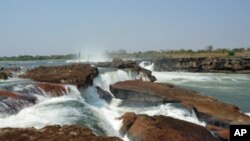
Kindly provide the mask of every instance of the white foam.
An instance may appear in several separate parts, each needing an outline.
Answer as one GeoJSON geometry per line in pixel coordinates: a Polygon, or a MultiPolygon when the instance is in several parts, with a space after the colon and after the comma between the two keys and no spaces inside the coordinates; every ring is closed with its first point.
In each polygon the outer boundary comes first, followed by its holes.
{"type": "Polygon", "coordinates": [[[18,114],[3,118],[0,118],[0,126],[1,128],[8,127],[16,127],[23,128],[30,127],[41,128],[48,125],[54,125],[56,124],[61,125],[70,124],[74,123],[77,119],[76,120],[76,115],[80,115],[80,113],[77,108],[72,107],[68,107],[66,108],[62,106],[58,106],[57,103],[64,103],[78,100],[71,97],[65,96],[61,96],[63,97],[59,97],[48,99],[33,106],[24,109],[19,112],[18,114]]]}
{"type": "Polygon", "coordinates": [[[109,85],[113,84],[119,81],[132,80],[137,79],[138,76],[137,75],[135,72],[129,71],[120,70],[118,69],[119,70],[107,72],[99,74],[97,78],[94,79],[94,83],[95,85],[100,87],[104,89],[105,90],[109,91],[109,85]]]}
{"type": "Polygon", "coordinates": [[[174,106],[171,104],[161,104],[163,105],[149,107],[141,108],[134,108],[136,107],[130,108],[124,108],[123,111],[126,112],[134,112],[138,114],[146,114],[150,116],[158,115],[169,116],[178,119],[193,123],[199,125],[203,126],[207,125],[203,122],[199,121],[199,120],[194,111],[192,109],[191,111],[183,108],[178,108],[174,106]]]}
{"type": "Polygon", "coordinates": [[[149,62],[145,61],[143,61],[138,65],[141,67],[151,71],[154,71],[154,63],[149,62]]]}

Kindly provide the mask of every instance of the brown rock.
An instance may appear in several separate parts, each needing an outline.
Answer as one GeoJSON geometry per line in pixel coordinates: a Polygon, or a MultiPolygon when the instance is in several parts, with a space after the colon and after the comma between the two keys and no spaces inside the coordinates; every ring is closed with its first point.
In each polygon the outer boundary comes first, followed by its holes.
{"type": "Polygon", "coordinates": [[[117,119],[122,120],[123,120],[123,124],[120,130],[121,135],[124,136],[131,127],[135,121],[137,117],[135,113],[130,112],[128,113],[127,113],[123,115],[119,118],[117,119]]]}
{"type": "Polygon", "coordinates": [[[56,125],[54,126],[47,126],[41,129],[27,128],[4,128],[0,129],[0,140],[3,141],[120,141],[122,140],[116,137],[108,137],[98,136],[94,135],[90,129],[88,128],[82,128],[77,126],[71,125],[61,127],[56,125]]]}
{"type": "Polygon", "coordinates": [[[19,100],[23,100],[28,101],[32,103],[35,103],[36,102],[36,98],[32,96],[20,94],[12,92],[6,91],[1,90],[0,92],[0,96],[11,98],[19,100]]]}
{"type": "MultiPolygon", "coordinates": [[[[112,62],[102,62],[96,63],[96,66],[101,67],[106,67],[122,69],[131,69],[131,70],[136,72],[140,75],[145,78],[147,78],[147,81],[151,81],[152,82],[156,81],[156,80],[155,76],[153,76],[151,71],[140,67],[137,63],[137,62],[130,60],[124,60],[116,58],[117,59],[113,59],[112,62]]],[[[140,79],[142,79],[141,77],[140,79]]]]}
{"type": "Polygon", "coordinates": [[[65,87],[61,84],[45,83],[38,83],[35,85],[44,91],[48,94],[50,95],[48,96],[54,97],[61,96],[65,94],[66,94],[67,91],[65,87]]]}
{"type": "Polygon", "coordinates": [[[98,86],[96,86],[97,92],[98,93],[100,98],[105,100],[108,104],[110,104],[112,100],[112,96],[109,92],[104,90],[98,86]]]}
{"type": "Polygon", "coordinates": [[[250,72],[250,58],[248,57],[199,57],[195,58],[191,57],[190,58],[186,57],[188,58],[162,58],[153,60],[153,61],[155,65],[155,70],[158,71],[179,71],[200,72],[211,72],[230,73],[238,73],[249,74],[250,72]]]}
{"type": "Polygon", "coordinates": [[[127,134],[128,138],[132,141],[219,141],[213,136],[212,136],[210,132],[203,127],[198,125],[193,124],[188,122],[176,119],[169,117],[159,116],[155,116],[151,117],[146,115],[138,115],[134,119],[135,114],[127,113],[120,118],[123,119],[123,129],[127,129],[127,134]],[[126,125],[130,125],[130,128],[126,128],[129,127],[126,125]]]}
{"type": "Polygon", "coordinates": [[[43,82],[57,83],[66,84],[71,84],[75,85],[79,87],[85,87],[89,85],[92,85],[94,77],[96,77],[98,73],[98,72],[97,68],[93,67],[92,68],[90,64],[74,64],[70,65],[60,66],[42,67],[38,67],[34,69],[30,70],[27,71],[26,74],[22,75],[21,77],[33,79],[33,80],[43,82]]]}
{"type": "Polygon", "coordinates": [[[228,141],[229,141],[230,136],[230,132],[229,129],[223,128],[217,126],[211,125],[207,125],[206,128],[210,131],[212,132],[217,136],[223,140],[228,141]]]}
{"type": "Polygon", "coordinates": [[[166,102],[175,102],[179,103],[188,108],[193,108],[196,112],[200,120],[204,120],[209,123],[214,124],[222,124],[219,126],[227,126],[231,123],[238,123],[245,124],[250,123],[250,117],[246,115],[241,113],[237,107],[221,102],[214,98],[207,96],[201,95],[196,92],[175,87],[160,83],[145,82],[145,81],[130,80],[128,81],[118,82],[110,86],[110,91],[113,93],[114,97],[135,102],[140,101],[153,101],[165,103],[166,102]]]}

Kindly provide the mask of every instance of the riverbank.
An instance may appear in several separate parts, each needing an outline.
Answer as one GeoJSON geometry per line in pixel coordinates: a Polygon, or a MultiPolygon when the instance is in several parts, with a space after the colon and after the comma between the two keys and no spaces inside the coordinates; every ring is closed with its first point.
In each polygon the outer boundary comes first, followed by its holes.
{"type": "Polygon", "coordinates": [[[177,71],[196,72],[203,72],[224,73],[233,73],[250,74],[250,57],[200,57],[198,58],[163,58],[151,60],[154,64],[154,67],[155,71],[177,71]]]}

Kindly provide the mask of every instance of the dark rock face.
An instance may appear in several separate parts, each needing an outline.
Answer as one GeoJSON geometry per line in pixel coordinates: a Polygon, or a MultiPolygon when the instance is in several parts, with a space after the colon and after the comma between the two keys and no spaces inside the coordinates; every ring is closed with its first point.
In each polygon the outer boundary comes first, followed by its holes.
{"type": "Polygon", "coordinates": [[[131,141],[218,141],[218,139],[216,138],[207,130],[204,127],[190,123],[180,120],[169,117],[159,116],[155,116],[151,117],[146,115],[136,115],[133,113],[126,113],[121,117],[119,118],[123,120],[123,125],[121,128],[122,134],[127,133],[128,137],[131,141]]]}
{"type": "Polygon", "coordinates": [[[7,77],[6,73],[2,72],[0,72],[0,80],[7,80],[8,79],[8,75],[7,77]]]}
{"type": "Polygon", "coordinates": [[[158,71],[180,71],[199,72],[216,72],[235,73],[250,73],[250,58],[244,57],[246,58],[240,57],[217,58],[209,58],[203,57],[201,58],[166,58],[158,59],[154,60],[155,66],[155,70],[158,71]]]}
{"type": "Polygon", "coordinates": [[[125,61],[124,61],[121,59],[113,59],[113,61],[111,62],[102,62],[96,63],[96,66],[99,67],[115,68],[122,69],[131,69],[133,71],[137,72],[141,78],[140,79],[144,78],[148,78],[150,80],[147,80],[152,82],[156,81],[156,78],[153,76],[151,71],[140,67],[137,63],[137,62],[129,60],[125,61]]]}
{"type": "Polygon", "coordinates": [[[105,100],[108,104],[110,104],[112,100],[112,96],[109,92],[104,90],[101,88],[97,86],[96,85],[97,93],[98,93],[100,98],[105,100]]]}
{"type": "Polygon", "coordinates": [[[250,117],[246,115],[241,113],[237,107],[221,102],[214,98],[198,94],[197,92],[183,89],[174,87],[173,85],[168,85],[160,83],[155,83],[135,80],[129,81],[118,82],[110,86],[110,90],[113,94],[115,98],[117,98],[133,102],[150,101],[154,101],[159,103],[174,102],[179,103],[185,107],[194,110],[200,120],[205,121],[210,124],[217,125],[224,127],[228,127],[229,124],[233,123],[250,124],[250,117]]]}
{"type": "Polygon", "coordinates": [[[35,81],[46,82],[64,84],[71,84],[75,85],[79,87],[87,87],[88,85],[92,85],[94,77],[98,76],[98,72],[97,68],[93,67],[90,66],[92,65],[86,64],[73,64],[71,65],[60,66],[44,67],[40,67],[30,70],[29,70],[22,76],[21,77],[25,78],[29,78],[35,80],[35,81]]]}
{"type": "Polygon", "coordinates": [[[64,126],[60,127],[61,126],[47,126],[41,129],[27,128],[4,128],[0,129],[0,140],[5,141],[122,141],[122,140],[116,137],[107,137],[97,136],[92,133],[91,129],[87,128],[83,128],[76,126],[72,125],[68,126],[64,126]]]}
{"type": "Polygon", "coordinates": [[[36,100],[37,100],[36,97],[29,95],[19,93],[15,92],[11,92],[2,90],[0,90],[0,107],[1,105],[0,111],[2,116],[12,115],[17,113],[22,109],[26,107],[28,107],[35,104],[36,100]]]}

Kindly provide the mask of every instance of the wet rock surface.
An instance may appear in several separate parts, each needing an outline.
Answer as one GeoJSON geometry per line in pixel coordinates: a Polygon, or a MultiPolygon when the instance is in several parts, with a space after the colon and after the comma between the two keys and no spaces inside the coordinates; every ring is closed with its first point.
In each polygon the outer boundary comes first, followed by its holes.
{"type": "Polygon", "coordinates": [[[18,100],[22,100],[27,101],[31,103],[35,103],[36,102],[36,98],[33,96],[28,95],[24,95],[13,92],[6,91],[2,90],[0,90],[0,97],[10,98],[13,99],[18,100]]]}
{"type": "Polygon", "coordinates": [[[47,126],[41,129],[29,128],[4,128],[0,129],[0,140],[3,141],[122,141],[122,140],[116,137],[111,137],[97,136],[88,128],[84,128],[73,125],[61,126],[55,125],[53,126],[47,126]]]}
{"type": "Polygon", "coordinates": [[[98,71],[97,68],[93,67],[89,64],[73,64],[71,65],[59,66],[43,67],[45,66],[35,68],[26,72],[27,73],[21,76],[21,77],[25,78],[29,78],[35,80],[35,81],[46,82],[64,84],[72,84],[77,86],[78,87],[86,87],[93,84],[93,79],[98,75],[98,71]]]}
{"type": "Polygon", "coordinates": [[[220,140],[225,141],[229,141],[230,136],[230,132],[229,129],[225,128],[222,128],[217,126],[211,125],[207,125],[206,128],[207,129],[219,138],[220,140]]]}
{"type": "Polygon", "coordinates": [[[153,117],[146,115],[136,115],[133,113],[127,113],[125,114],[119,118],[123,120],[123,126],[121,127],[121,131],[123,134],[127,134],[128,138],[132,141],[217,141],[219,140],[215,137],[205,128],[201,126],[190,123],[180,120],[169,117],[161,116],[151,116],[153,117]]]}
{"type": "Polygon", "coordinates": [[[0,80],[7,80],[8,78],[7,74],[3,72],[0,72],[0,80]]]}
{"type": "Polygon", "coordinates": [[[104,90],[101,88],[97,86],[96,85],[97,93],[98,93],[100,98],[105,100],[108,104],[110,104],[112,100],[112,96],[109,92],[104,90]]]}
{"type": "Polygon", "coordinates": [[[56,97],[64,95],[68,91],[65,86],[64,86],[61,84],[45,83],[36,83],[35,85],[47,94],[52,97],[56,97]]]}
{"type": "Polygon", "coordinates": [[[14,77],[12,76],[18,73],[20,73],[21,69],[22,68],[16,67],[11,67],[7,68],[1,67],[0,70],[0,80],[6,80],[11,77],[14,77]]]}
{"type": "Polygon", "coordinates": [[[168,85],[160,83],[156,83],[134,80],[130,80],[128,81],[118,82],[110,86],[110,90],[113,94],[115,98],[133,102],[150,101],[154,101],[160,103],[167,103],[171,102],[178,103],[189,109],[193,109],[196,113],[199,119],[206,122],[210,124],[226,127],[233,123],[248,124],[250,123],[250,117],[240,112],[239,108],[235,106],[224,103],[217,100],[217,99],[199,94],[197,92],[178,88],[172,85],[168,85]]]}

